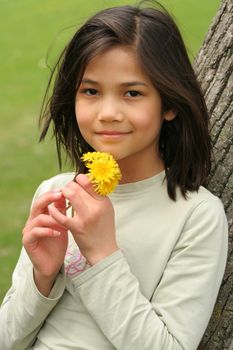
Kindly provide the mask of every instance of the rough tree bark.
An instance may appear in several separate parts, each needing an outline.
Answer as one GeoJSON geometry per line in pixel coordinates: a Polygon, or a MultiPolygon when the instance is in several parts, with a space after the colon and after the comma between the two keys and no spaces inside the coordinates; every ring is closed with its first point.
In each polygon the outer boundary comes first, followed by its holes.
{"type": "Polygon", "coordinates": [[[200,345],[199,349],[208,350],[233,350],[233,73],[233,0],[222,0],[220,8],[212,23],[202,47],[194,63],[194,67],[203,89],[207,104],[211,117],[211,132],[214,149],[212,170],[208,180],[208,188],[214,193],[222,199],[227,215],[229,226],[229,250],[227,267],[218,298],[211,320],[200,345]]]}

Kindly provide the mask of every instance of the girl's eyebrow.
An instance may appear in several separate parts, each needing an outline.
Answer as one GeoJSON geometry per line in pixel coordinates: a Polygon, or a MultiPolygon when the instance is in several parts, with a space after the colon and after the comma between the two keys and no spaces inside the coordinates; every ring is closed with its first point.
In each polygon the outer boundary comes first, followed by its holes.
{"type": "Polygon", "coordinates": [[[98,85],[98,82],[90,79],[85,78],[83,79],[82,79],[81,83],[84,84],[82,83],[86,84],[84,83],[91,84],[98,85]]]}
{"type": "MultiPolygon", "coordinates": [[[[139,86],[137,85],[142,86],[147,86],[147,84],[143,82],[139,81],[132,81],[128,82],[124,82],[119,85],[126,86],[139,86]]],[[[91,79],[85,78],[83,79],[82,79],[81,83],[83,84],[87,83],[85,84],[91,84],[96,85],[100,84],[98,82],[91,79]]]]}
{"type": "Polygon", "coordinates": [[[120,85],[127,86],[139,86],[137,85],[142,86],[147,86],[147,84],[143,82],[137,81],[134,81],[130,82],[125,82],[120,85]]]}

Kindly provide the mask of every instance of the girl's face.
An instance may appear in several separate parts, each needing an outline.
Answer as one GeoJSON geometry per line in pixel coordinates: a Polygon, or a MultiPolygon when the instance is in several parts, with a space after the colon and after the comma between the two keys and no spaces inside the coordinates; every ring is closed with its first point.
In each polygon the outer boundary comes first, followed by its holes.
{"type": "Polygon", "coordinates": [[[124,46],[118,46],[108,50],[92,59],[85,70],[80,86],[77,92],[75,108],[77,122],[81,133],[83,137],[90,146],[97,151],[108,152],[112,154],[119,164],[126,181],[132,181],[132,178],[137,180],[151,176],[159,172],[163,169],[163,163],[159,155],[158,146],[160,131],[164,118],[170,120],[174,118],[174,113],[171,111],[162,114],[162,105],[160,96],[158,92],[153,86],[150,80],[142,70],[137,59],[136,55],[132,49],[124,46]]]}

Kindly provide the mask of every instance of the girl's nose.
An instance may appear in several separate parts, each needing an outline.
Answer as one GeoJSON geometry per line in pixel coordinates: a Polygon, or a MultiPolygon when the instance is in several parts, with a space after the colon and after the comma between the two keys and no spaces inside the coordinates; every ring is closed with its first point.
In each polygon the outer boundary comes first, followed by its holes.
{"type": "Polygon", "coordinates": [[[117,101],[111,98],[105,98],[107,99],[103,99],[99,107],[100,107],[98,113],[98,120],[101,121],[109,122],[118,121],[122,121],[123,119],[123,115],[122,111],[120,107],[120,103],[117,101]]]}

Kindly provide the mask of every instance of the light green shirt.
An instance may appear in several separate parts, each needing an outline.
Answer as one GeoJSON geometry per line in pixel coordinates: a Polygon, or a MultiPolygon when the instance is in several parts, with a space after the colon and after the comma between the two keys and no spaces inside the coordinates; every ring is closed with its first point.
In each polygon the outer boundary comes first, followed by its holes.
{"type": "MultiPolygon", "coordinates": [[[[163,172],[148,179],[135,183],[119,185],[110,197],[114,207],[116,223],[116,234],[118,245],[121,249],[92,267],[88,265],[80,253],[70,233],[69,246],[63,268],[48,298],[41,295],[36,288],[33,280],[32,265],[24,249],[23,249],[13,275],[13,283],[2,304],[0,315],[0,349],[9,350],[21,350],[31,348],[37,350],[114,350],[193,350],[197,348],[212,313],[225,268],[227,253],[227,223],[223,207],[219,199],[202,187],[197,192],[189,193],[186,201],[177,190],[177,201],[172,201],[168,196],[163,172]]],[[[47,190],[61,187],[73,179],[73,174],[62,174],[42,183],[35,195],[34,199],[47,190]]]]}

